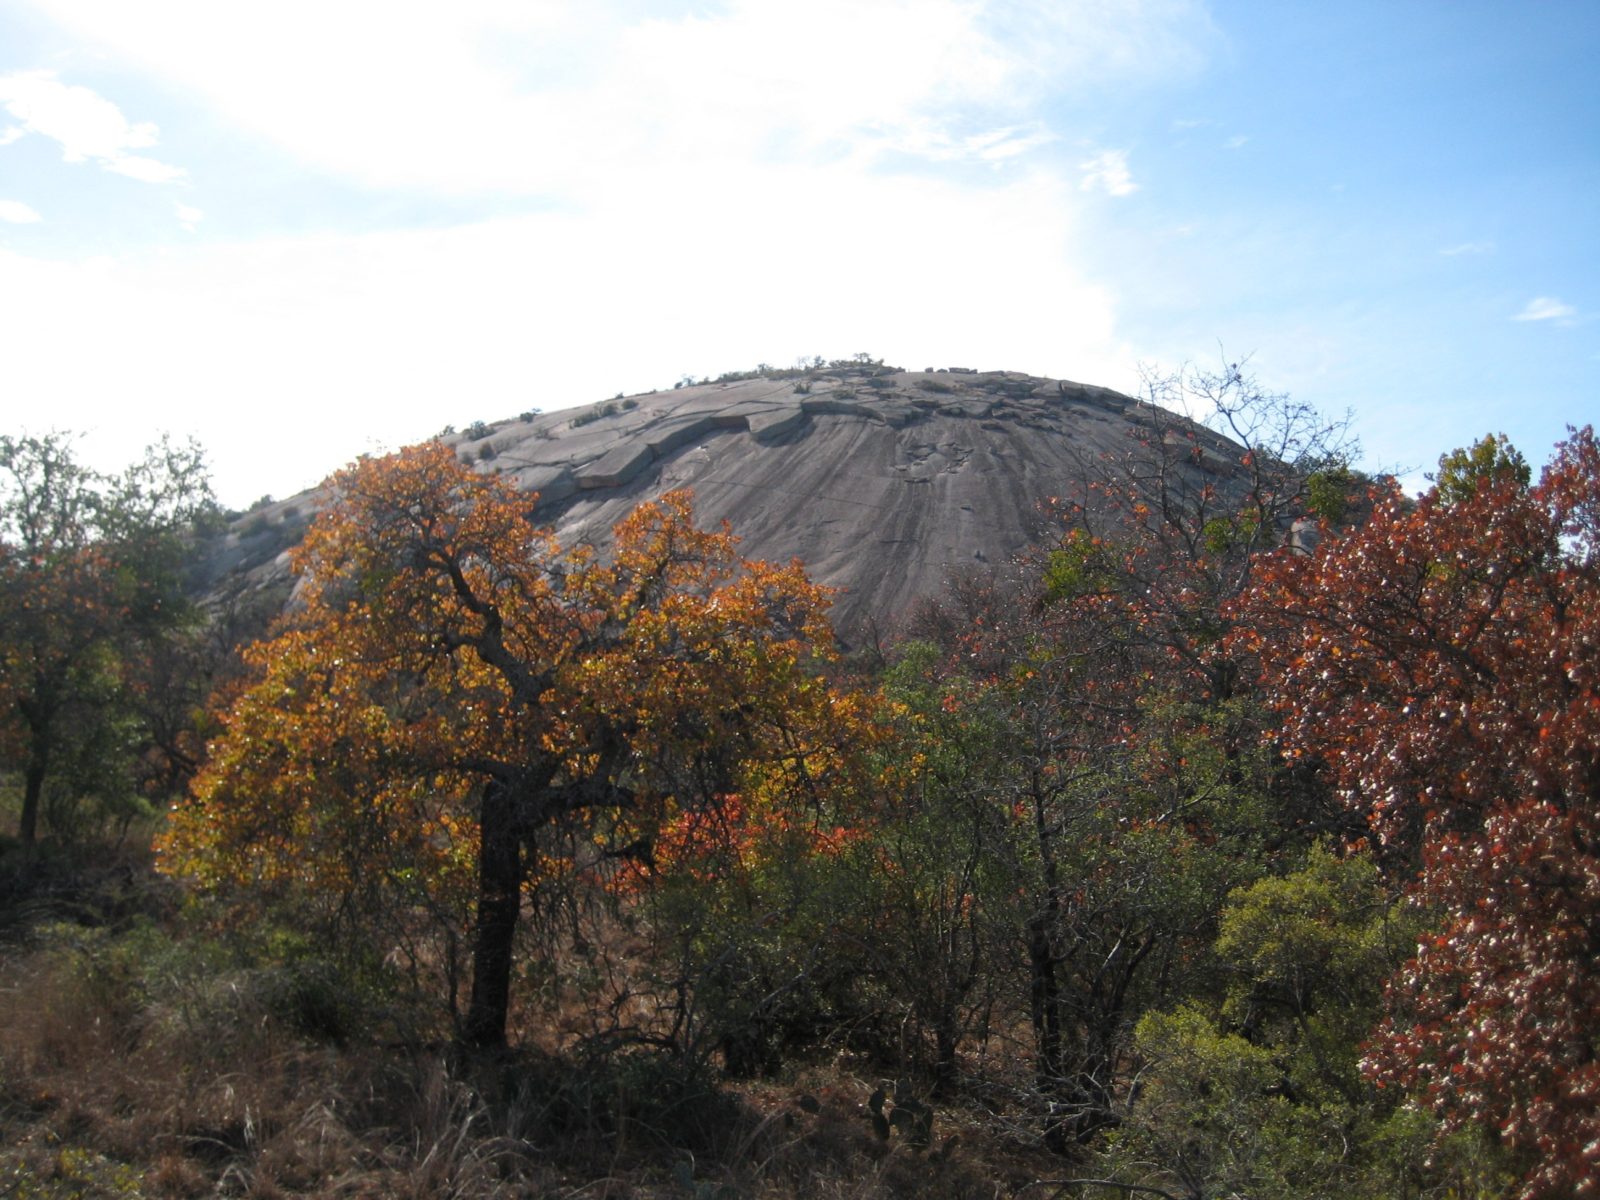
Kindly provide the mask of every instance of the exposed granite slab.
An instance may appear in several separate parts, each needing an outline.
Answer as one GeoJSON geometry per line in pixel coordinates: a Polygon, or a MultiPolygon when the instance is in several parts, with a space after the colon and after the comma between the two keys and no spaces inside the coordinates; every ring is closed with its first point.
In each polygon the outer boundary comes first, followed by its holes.
{"type": "MultiPolygon", "coordinates": [[[[675,487],[693,488],[699,519],[709,527],[727,519],[750,557],[784,561],[798,556],[816,580],[837,588],[836,623],[847,636],[870,620],[888,627],[921,597],[941,590],[951,572],[1004,564],[1042,533],[1041,504],[1093,472],[1100,455],[1126,450],[1130,436],[1152,423],[1149,407],[1109,389],[1006,372],[897,372],[865,366],[786,379],[762,378],[680,388],[482,426],[445,439],[480,470],[505,472],[538,498],[532,515],[566,542],[605,542],[612,526],[638,504],[675,487]]],[[[1194,426],[1195,472],[1223,480],[1238,467],[1228,440],[1194,426]]]]}

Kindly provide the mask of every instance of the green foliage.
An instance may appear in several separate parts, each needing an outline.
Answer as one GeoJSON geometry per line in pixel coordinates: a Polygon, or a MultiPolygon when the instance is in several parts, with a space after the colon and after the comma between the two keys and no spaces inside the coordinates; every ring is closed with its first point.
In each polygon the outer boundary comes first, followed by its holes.
{"type": "Polygon", "coordinates": [[[1205,1013],[1187,1005],[1169,1013],[1153,1012],[1140,1019],[1135,1034],[1136,1051],[1148,1065],[1140,1078],[1140,1093],[1127,1120],[1112,1139],[1109,1156],[1117,1169],[1147,1171],[1146,1178],[1173,1178],[1192,1195],[1227,1194],[1228,1190],[1257,1195],[1303,1195],[1305,1183],[1321,1180],[1327,1164],[1309,1151],[1315,1141],[1289,1101],[1275,1088],[1281,1076],[1270,1048],[1256,1046],[1237,1034],[1221,1031],[1205,1013]]]}
{"type": "Polygon", "coordinates": [[[932,1079],[937,1087],[948,1088],[956,1078],[959,1053],[981,1034],[1014,964],[1015,939],[1024,921],[1023,891],[1031,880],[1013,813],[998,787],[1009,729],[999,697],[961,677],[941,678],[937,647],[927,643],[908,643],[885,678],[884,689],[900,717],[884,774],[894,793],[869,846],[860,847],[851,862],[861,873],[868,912],[879,913],[875,950],[876,1005],[886,1026],[896,1031],[895,1061],[932,1079]]]}
{"type": "Polygon", "coordinates": [[[406,993],[401,981],[380,964],[335,960],[315,950],[301,933],[271,928],[257,930],[251,936],[220,939],[194,929],[173,928],[143,918],[122,930],[57,922],[38,931],[34,939],[52,954],[65,987],[59,1001],[102,1015],[132,1040],[159,1028],[174,1036],[199,1039],[222,1057],[243,1040],[276,1034],[335,1044],[416,1028],[417,1010],[404,1011],[406,993]]]}
{"type": "Polygon", "coordinates": [[[1304,868],[1232,891],[1222,914],[1215,952],[1227,984],[1221,1003],[1191,1002],[1171,1011],[1150,1011],[1139,1022],[1134,1043],[1144,1066],[1121,1126],[1107,1147],[1108,1166],[1124,1174],[1178,1182],[1193,1195],[1236,1192],[1287,1199],[1313,1193],[1379,1197],[1400,1194],[1419,1171],[1435,1130],[1431,1122],[1373,1089],[1360,1075],[1359,1048],[1380,1017],[1383,983],[1416,944],[1421,921],[1389,901],[1375,865],[1363,856],[1338,857],[1321,846],[1311,848],[1304,868]]]}
{"type": "Polygon", "coordinates": [[[1045,601],[1052,604],[1102,593],[1115,587],[1116,579],[1108,564],[1108,549],[1098,538],[1081,529],[1071,529],[1064,537],[1061,544],[1049,553],[1044,567],[1042,583],[1045,601]]]}
{"type": "Polygon", "coordinates": [[[1339,858],[1320,845],[1311,849],[1305,868],[1286,876],[1268,878],[1231,894],[1215,949],[1237,979],[1222,1010],[1226,1019],[1277,1045],[1293,1042],[1304,1060],[1295,1086],[1302,1095],[1335,1091],[1349,1098],[1365,1093],[1358,1073],[1357,1048],[1375,1023],[1383,982],[1412,951],[1421,932],[1418,917],[1388,902],[1375,864],[1362,855],[1339,858]]]}
{"type": "Polygon", "coordinates": [[[1526,488],[1531,480],[1531,468],[1522,455],[1503,434],[1490,434],[1466,448],[1458,448],[1440,457],[1437,472],[1431,476],[1437,497],[1444,504],[1456,504],[1472,499],[1482,484],[1508,482],[1519,488],[1526,488]]]}
{"type": "Polygon", "coordinates": [[[18,833],[25,844],[34,843],[40,814],[48,805],[60,830],[79,827],[89,809],[124,818],[141,812],[130,781],[144,749],[168,755],[172,744],[150,746],[151,717],[138,684],[141,668],[169,653],[197,616],[185,593],[190,535],[215,512],[200,449],[161,441],[116,476],[93,470],[76,461],[70,435],[52,434],[41,437],[0,437],[0,766],[15,769],[25,778],[18,833]]]}
{"type": "Polygon", "coordinates": [[[102,1153],[81,1147],[66,1146],[57,1150],[46,1168],[41,1170],[18,1159],[8,1163],[0,1159],[0,1194],[11,1200],[84,1200],[88,1197],[111,1199],[122,1197],[137,1200],[145,1195],[143,1173],[135,1166],[118,1162],[102,1153]]]}
{"type": "Polygon", "coordinates": [[[1356,474],[1344,459],[1335,459],[1314,470],[1306,478],[1306,508],[1316,518],[1338,525],[1344,520],[1349,509],[1351,493],[1357,482],[1356,474]]]}
{"type": "Polygon", "coordinates": [[[651,943],[650,963],[640,986],[657,995],[670,1023],[667,1039],[683,1062],[700,1067],[716,1058],[736,1079],[775,1074],[790,1060],[810,1056],[862,1015],[858,989],[874,964],[862,950],[869,908],[861,889],[861,877],[837,856],[817,854],[808,829],[754,831],[761,842],[738,853],[731,847],[713,848],[695,871],[668,871],[652,879],[639,899],[638,912],[651,943]]]}

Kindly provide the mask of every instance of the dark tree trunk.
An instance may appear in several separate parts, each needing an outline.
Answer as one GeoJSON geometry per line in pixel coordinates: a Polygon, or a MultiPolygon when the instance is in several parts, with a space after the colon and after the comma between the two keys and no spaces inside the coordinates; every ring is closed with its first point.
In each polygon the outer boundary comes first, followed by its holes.
{"type": "Polygon", "coordinates": [[[1051,1088],[1059,1080],[1062,1067],[1061,999],[1056,959],[1052,945],[1049,922],[1045,919],[1036,917],[1028,923],[1027,936],[1030,977],[1030,1003],[1036,1050],[1036,1075],[1041,1088],[1051,1088]]]}
{"type": "Polygon", "coordinates": [[[481,807],[480,832],[479,890],[473,952],[473,975],[468,1009],[462,1029],[462,1040],[470,1046],[490,1048],[505,1045],[514,938],[520,911],[523,862],[521,841],[510,790],[495,781],[486,786],[481,807]]]}
{"type": "Polygon", "coordinates": [[[38,818],[41,801],[43,784],[47,774],[49,755],[48,744],[36,733],[25,772],[25,786],[19,824],[19,837],[24,847],[32,847],[36,844],[38,818]]]}
{"type": "Polygon", "coordinates": [[[1040,1089],[1048,1092],[1058,1084],[1062,1067],[1061,995],[1055,941],[1062,905],[1059,871],[1054,849],[1055,838],[1048,819],[1045,791],[1036,774],[1032,787],[1033,817],[1042,869],[1043,907],[1027,920],[1025,932],[1029,966],[1031,1014],[1036,1046],[1036,1075],[1040,1089]]]}

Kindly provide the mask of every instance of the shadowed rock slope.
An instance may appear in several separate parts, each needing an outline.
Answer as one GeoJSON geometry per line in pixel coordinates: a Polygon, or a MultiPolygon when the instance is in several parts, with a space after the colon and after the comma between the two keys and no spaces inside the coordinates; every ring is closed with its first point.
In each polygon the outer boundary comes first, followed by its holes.
{"type": "MultiPolygon", "coordinates": [[[[1155,409],[1109,389],[1006,372],[908,372],[866,366],[691,386],[473,427],[445,438],[467,462],[505,474],[539,497],[533,518],[553,528],[563,543],[606,542],[610,528],[637,504],[680,486],[694,490],[698,520],[709,526],[727,519],[748,557],[782,561],[798,556],[815,580],[837,588],[835,624],[847,638],[869,620],[890,627],[921,597],[939,592],[952,572],[1003,565],[1040,535],[1040,502],[1055,495],[1078,495],[1104,454],[1127,452],[1130,437],[1154,426],[1155,409]]],[[[281,550],[318,502],[311,493],[249,517],[229,538],[228,565],[264,581],[286,569],[281,550]],[[267,538],[250,554],[248,537],[267,538]]],[[[1214,433],[1162,412],[1161,424],[1195,432],[1201,451],[1193,473],[1223,481],[1231,472],[1238,449],[1214,433]]]]}

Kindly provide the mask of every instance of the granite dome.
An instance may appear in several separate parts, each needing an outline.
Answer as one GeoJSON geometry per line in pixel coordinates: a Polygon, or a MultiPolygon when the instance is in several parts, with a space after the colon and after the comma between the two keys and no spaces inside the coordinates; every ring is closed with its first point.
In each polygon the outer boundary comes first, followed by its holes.
{"type": "MultiPolygon", "coordinates": [[[[1159,410],[1109,389],[1009,372],[943,371],[908,372],[867,365],[694,385],[473,427],[448,437],[464,459],[507,475],[539,497],[533,519],[554,528],[563,543],[604,542],[611,526],[637,504],[676,487],[692,488],[700,522],[728,521],[748,557],[785,561],[798,556],[815,580],[837,588],[835,623],[847,635],[868,619],[890,626],[921,597],[939,592],[952,572],[1007,562],[1042,533],[1040,502],[1054,495],[1077,494],[1104,454],[1128,450],[1130,434],[1153,428],[1159,410]]],[[[1233,472],[1238,448],[1216,434],[1160,411],[1162,427],[1180,426],[1198,440],[1192,471],[1222,479],[1233,472]]]]}

